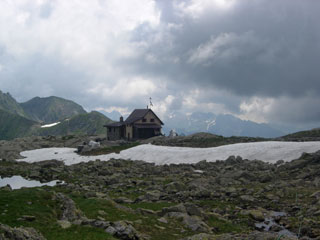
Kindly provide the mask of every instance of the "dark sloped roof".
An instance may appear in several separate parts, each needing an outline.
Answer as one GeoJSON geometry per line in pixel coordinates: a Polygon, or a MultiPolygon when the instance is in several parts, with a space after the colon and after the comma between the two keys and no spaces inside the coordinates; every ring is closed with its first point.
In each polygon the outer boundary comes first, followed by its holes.
{"type": "Polygon", "coordinates": [[[128,117],[125,121],[126,124],[130,124],[136,121],[141,119],[150,111],[158,118],[162,125],[163,125],[163,123],[154,112],[150,109],[135,109],[128,117]]]}
{"type": "Polygon", "coordinates": [[[104,127],[119,127],[125,125],[125,123],[123,122],[116,122],[112,123],[104,125],[104,127]]]}
{"type": "Polygon", "coordinates": [[[147,113],[150,110],[148,109],[135,109],[128,117],[125,121],[127,123],[132,123],[138,120],[143,118],[147,113]]]}

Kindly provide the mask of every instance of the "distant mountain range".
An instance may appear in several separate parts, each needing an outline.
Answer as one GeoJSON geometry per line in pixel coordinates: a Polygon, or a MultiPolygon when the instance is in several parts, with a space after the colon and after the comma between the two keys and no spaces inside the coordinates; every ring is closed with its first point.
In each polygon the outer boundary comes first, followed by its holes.
{"type": "Polygon", "coordinates": [[[165,120],[164,132],[167,133],[172,129],[175,129],[178,134],[183,134],[187,135],[199,132],[206,132],[227,137],[234,136],[263,137],[268,138],[278,137],[284,135],[284,132],[271,127],[267,124],[261,123],[263,124],[257,123],[252,121],[242,120],[230,114],[215,115],[213,113],[195,112],[189,115],[179,114],[175,114],[169,118],[165,120]]]}
{"type": "MultiPolygon", "coordinates": [[[[163,119],[164,123],[163,130],[164,134],[168,136],[170,131],[170,130],[174,130],[180,135],[187,135],[196,133],[201,132],[206,132],[227,137],[236,136],[261,137],[270,138],[282,136],[286,133],[271,126],[267,124],[261,123],[257,123],[252,121],[242,120],[230,114],[214,115],[216,114],[205,112],[195,112],[191,114],[174,113],[170,115],[163,119]]],[[[101,112],[113,120],[118,121],[121,115],[118,111],[113,111],[109,113],[102,111],[101,112]]]]}
{"type": "Polygon", "coordinates": [[[45,98],[36,97],[24,103],[19,103],[8,93],[4,93],[0,91],[0,140],[6,140],[15,138],[36,135],[34,136],[56,135],[79,134],[95,135],[105,133],[104,124],[111,122],[111,120],[101,113],[95,111],[88,113],[78,104],[72,101],[57,97],[54,96],[45,98]],[[53,124],[53,126],[47,124],[53,124]]]}
{"type": "MultiPolygon", "coordinates": [[[[102,111],[99,112],[95,111],[88,113],[78,104],[72,101],[53,96],[44,98],[36,97],[24,103],[19,103],[8,93],[4,93],[0,91],[0,140],[28,136],[65,135],[72,134],[91,135],[104,134],[105,130],[103,126],[107,123],[114,121],[119,121],[120,113],[116,111],[109,113],[102,111]]],[[[239,136],[258,137],[273,138],[282,136],[288,133],[280,130],[268,124],[262,124],[251,121],[242,120],[230,114],[216,115],[212,113],[200,112],[195,112],[191,114],[174,113],[161,120],[164,121],[163,131],[167,136],[172,128],[180,135],[187,135],[199,132],[206,132],[227,137],[232,136],[239,136]]]]}

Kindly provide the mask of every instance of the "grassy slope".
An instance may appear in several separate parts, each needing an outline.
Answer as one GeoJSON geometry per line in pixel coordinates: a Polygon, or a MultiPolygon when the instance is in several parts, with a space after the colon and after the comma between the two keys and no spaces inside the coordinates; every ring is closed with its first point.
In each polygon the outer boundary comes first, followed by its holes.
{"type": "Polygon", "coordinates": [[[45,136],[48,135],[66,135],[70,134],[81,135],[96,135],[105,133],[105,128],[102,126],[108,123],[112,121],[101,113],[95,112],[87,113],[82,107],[72,101],[57,97],[40,98],[38,97],[32,99],[27,102],[19,104],[10,94],[5,94],[0,91],[0,140],[8,140],[20,137],[35,135],[45,136]],[[37,127],[37,122],[54,123],[52,122],[63,121],[59,125],[49,128],[41,128],[37,127]],[[66,118],[71,118],[68,120],[62,121],[66,118]]]}
{"type": "Polygon", "coordinates": [[[105,133],[105,128],[102,126],[107,123],[111,122],[111,120],[98,112],[94,112],[82,114],[73,117],[69,120],[61,123],[53,127],[47,128],[40,128],[38,123],[15,114],[10,113],[6,111],[0,109],[0,140],[8,140],[13,139],[19,137],[29,136],[31,135],[40,136],[55,135],[53,136],[64,135],[97,135],[105,133]]]}
{"type": "Polygon", "coordinates": [[[94,112],[84,114],[80,114],[69,119],[64,121],[57,125],[49,128],[41,128],[36,130],[35,135],[39,135],[43,136],[50,135],[67,135],[71,134],[78,135],[96,135],[105,133],[105,128],[102,126],[112,121],[100,113],[93,111],[94,112]]]}
{"type": "Polygon", "coordinates": [[[10,113],[19,115],[23,117],[27,117],[27,115],[19,104],[20,103],[17,103],[15,99],[8,93],[7,94],[3,93],[0,90],[0,109],[4,110],[10,113]]]}
{"type": "MultiPolygon", "coordinates": [[[[162,240],[171,239],[174,235],[178,239],[198,233],[190,230],[184,226],[181,221],[170,217],[167,224],[158,221],[159,216],[153,215],[142,215],[136,212],[124,210],[117,207],[114,203],[106,199],[90,198],[86,198],[78,194],[65,192],[61,187],[43,187],[41,188],[33,188],[10,191],[0,190],[0,214],[0,223],[6,224],[13,227],[16,226],[33,227],[42,233],[48,240],[53,239],[115,239],[102,230],[90,227],[73,225],[70,229],[63,229],[57,224],[61,211],[59,207],[59,203],[53,199],[53,191],[58,192],[62,191],[74,200],[78,208],[89,218],[95,219],[102,217],[108,221],[117,221],[122,220],[131,221],[136,229],[141,233],[147,234],[153,240],[162,240]],[[29,215],[37,217],[34,221],[30,221],[18,220],[24,215],[29,215]],[[105,212],[105,216],[100,214],[101,210],[105,212]]],[[[246,231],[248,227],[243,223],[235,224],[228,221],[215,218],[212,216],[208,221],[209,226],[219,229],[217,233],[239,232],[246,231]]],[[[166,207],[175,205],[178,203],[166,202],[149,203],[140,203],[126,204],[126,206],[132,209],[144,208],[156,211],[166,207]]],[[[203,206],[221,204],[210,201],[202,203],[203,206]]],[[[127,194],[123,193],[126,197],[130,197],[127,194]]],[[[222,207],[231,207],[226,205],[222,207]]]]}
{"type": "Polygon", "coordinates": [[[0,109],[0,140],[5,140],[14,139],[12,138],[27,136],[30,132],[30,131],[37,123],[35,122],[20,116],[19,115],[10,113],[6,111],[0,109]]]}
{"type": "Polygon", "coordinates": [[[32,188],[30,189],[24,189],[12,191],[11,192],[0,190],[0,212],[5,214],[0,214],[0,222],[8,225],[12,227],[17,226],[33,227],[39,231],[49,240],[62,239],[60,240],[94,239],[98,240],[103,239],[114,239],[114,238],[100,229],[89,227],[73,225],[70,229],[63,229],[56,223],[60,213],[59,204],[51,197],[53,196],[52,192],[45,191],[44,188],[32,188]],[[37,217],[35,221],[27,221],[19,220],[23,215],[29,215],[37,217]]]}
{"type": "Polygon", "coordinates": [[[314,137],[319,138],[320,136],[320,128],[318,128],[314,129],[305,131],[302,131],[287,135],[283,137],[284,139],[289,138],[307,138],[311,137],[310,138],[314,137]]]}
{"type": "Polygon", "coordinates": [[[50,123],[56,122],[61,120],[67,118],[80,114],[85,114],[86,112],[81,106],[72,101],[57,97],[52,96],[45,98],[36,97],[24,103],[19,104],[24,110],[33,120],[41,122],[50,123]]]}

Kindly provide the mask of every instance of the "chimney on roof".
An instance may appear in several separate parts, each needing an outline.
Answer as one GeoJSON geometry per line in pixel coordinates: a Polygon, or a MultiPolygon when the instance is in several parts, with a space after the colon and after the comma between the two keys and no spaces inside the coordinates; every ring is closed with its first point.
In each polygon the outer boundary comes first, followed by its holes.
{"type": "Polygon", "coordinates": [[[120,117],[120,122],[123,122],[123,116],[120,117]]]}

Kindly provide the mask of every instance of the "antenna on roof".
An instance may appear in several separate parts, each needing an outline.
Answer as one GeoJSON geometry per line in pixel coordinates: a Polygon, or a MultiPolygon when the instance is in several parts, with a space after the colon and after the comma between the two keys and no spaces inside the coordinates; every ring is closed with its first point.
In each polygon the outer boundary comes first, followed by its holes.
{"type": "Polygon", "coordinates": [[[152,102],[152,98],[150,96],[149,100],[150,100],[149,106],[150,104],[150,109],[153,105],[152,102]]]}

